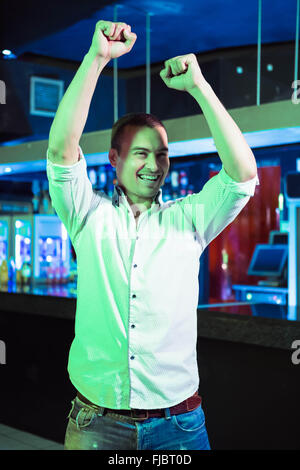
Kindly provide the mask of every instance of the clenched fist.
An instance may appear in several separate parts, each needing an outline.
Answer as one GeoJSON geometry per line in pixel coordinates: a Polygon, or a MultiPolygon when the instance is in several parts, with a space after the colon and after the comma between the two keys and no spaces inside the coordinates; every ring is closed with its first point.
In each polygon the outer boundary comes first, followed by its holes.
{"type": "Polygon", "coordinates": [[[94,54],[108,61],[111,59],[117,58],[129,52],[132,48],[136,40],[137,36],[135,33],[131,32],[131,26],[121,22],[114,23],[110,21],[99,20],[96,25],[90,49],[94,54]]]}
{"type": "Polygon", "coordinates": [[[201,71],[196,57],[193,53],[175,57],[166,61],[165,62],[165,68],[160,71],[160,76],[166,85],[170,88],[178,90],[190,92],[196,87],[201,85],[205,80],[201,71]]]}

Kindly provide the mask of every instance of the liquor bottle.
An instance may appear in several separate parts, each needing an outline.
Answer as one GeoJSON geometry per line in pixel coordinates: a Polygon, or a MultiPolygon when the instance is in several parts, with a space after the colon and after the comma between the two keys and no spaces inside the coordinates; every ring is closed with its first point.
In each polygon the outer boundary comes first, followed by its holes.
{"type": "Polygon", "coordinates": [[[174,170],[174,171],[171,172],[171,183],[173,190],[177,190],[177,189],[179,185],[179,176],[178,172],[174,170]]]}
{"type": "Polygon", "coordinates": [[[21,270],[22,280],[22,284],[27,285],[30,283],[31,272],[31,268],[30,264],[26,261],[23,262],[21,270]]]}
{"type": "Polygon", "coordinates": [[[173,200],[178,198],[179,196],[179,188],[178,190],[179,184],[179,173],[175,170],[171,172],[171,176],[172,194],[172,198],[173,200]]]}
{"type": "Polygon", "coordinates": [[[54,213],[54,209],[52,205],[48,189],[48,182],[43,180],[42,184],[41,199],[39,212],[43,214],[53,215],[54,213]]]}
{"type": "Polygon", "coordinates": [[[11,284],[14,284],[16,281],[16,268],[15,261],[13,257],[12,256],[9,260],[8,265],[8,279],[11,284]]]}
{"type": "Polygon", "coordinates": [[[98,171],[98,188],[103,191],[106,185],[107,181],[107,175],[104,167],[99,166],[98,171]]]}
{"type": "Polygon", "coordinates": [[[63,284],[67,284],[68,280],[67,268],[65,263],[61,260],[60,263],[60,283],[63,284]]]}
{"type": "Polygon", "coordinates": [[[32,199],[33,211],[34,214],[38,214],[40,209],[40,196],[41,198],[40,191],[40,184],[38,180],[33,180],[31,188],[33,195],[32,199]]]}
{"type": "Polygon", "coordinates": [[[170,193],[170,191],[168,187],[167,187],[163,189],[163,201],[166,202],[172,199],[172,197],[170,193]]]}
{"type": "Polygon", "coordinates": [[[193,194],[194,192],[194,185],[190,184],[188,186],[187,192],[188,196],[189,194],[193,194]]]}
{"type": "Polygon", "coordinates": [[[186,171],[182,170],[181,170],[179,174],[179,183],[182,189],[183,188],[187,188],[188,184],[188,179],[186,171]]]}
{"type": "Polygon", "coordinates": [[[47,279],[46,282],[48,285],[52,285],[54,282],[54,270],[51,264],[48,265],[50,266],[48,266],[46,271],[47,275],[47,279]]]}
{"type": "Polygon", "coordinates": [[[96,172],[93,168],[88,171],[88,176],[92,185],[93,188],[95,188],[97,183],[97,176],[96,172]]]}
{"type": "Polygon", "coordinates": [[[8,267],[6,257],[4,260],[3,258],[0,268],[0,285],[6,285],[8,281],[8,267]]]}

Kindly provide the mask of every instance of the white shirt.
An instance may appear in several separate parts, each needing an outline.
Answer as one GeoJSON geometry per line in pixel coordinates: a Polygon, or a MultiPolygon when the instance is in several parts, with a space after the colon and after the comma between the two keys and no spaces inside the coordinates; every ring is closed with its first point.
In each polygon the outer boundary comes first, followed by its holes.
{"type": "Polygon", "coordinates": [[[137,228],[132,210],[121,188],[117,184],[112,198],[101,191],[94,191],[88,177],[86,161],[80,147],[80,161],[68,166],[55,164],[49,160],[47,150],[47,174],[52,204],[69,235],[77,255],[77,299],[75,323],[75,336],[70,349],[68,367],[70,379],[77,390],[95,404],[112,409],[153,409],[170,407],[181,402],[195,393],[200,385],[196,353],[199,257],[205,248],[239,213],[254,193],[255,187],[259,182],[257,176],[247,182],[237,183],[223,169],[206,183],[200,192],[163,203],[161,188],[150,209],[140,214],[137,228]]]}

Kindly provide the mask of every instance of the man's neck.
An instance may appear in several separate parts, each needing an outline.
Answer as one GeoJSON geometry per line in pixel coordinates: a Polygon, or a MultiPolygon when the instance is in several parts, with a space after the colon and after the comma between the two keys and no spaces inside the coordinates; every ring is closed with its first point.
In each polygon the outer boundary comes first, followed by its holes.
{"type": "Polygon", "coordinates": [[[131,200],[129,196],[125,196],[127,197],[127,200],[135,216],[138,212],[138,215],[148,210],[151,206],[153,202],[153,198],[152,200],[145,200],[142,202],[135,202],[131,200]]]}

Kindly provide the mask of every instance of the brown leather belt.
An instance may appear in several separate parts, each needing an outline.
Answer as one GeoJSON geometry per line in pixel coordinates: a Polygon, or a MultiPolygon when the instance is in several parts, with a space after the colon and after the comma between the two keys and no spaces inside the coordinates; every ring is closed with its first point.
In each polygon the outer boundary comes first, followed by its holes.
{"type": "MultiPolygon", "coordinates": [[[[165,409],[131,409],[129,410],[104,408],[103,414],[110,413],[119,414],[131,417],[131,418],[136,419],[144,420],[153,417],[165,417],[165,409]]],[[[198,395],[198,390],[192,396],[180,403],[169,408],[170,412],[170,415],[175,415],[191,411],[197,408],[201,404],[202,400],[201,396],[198,395]]],[[[77,395],[80,400],[85,403],[97,409],[103,408],[93,403],[86,398],[78,392],[77,395]]]]}

